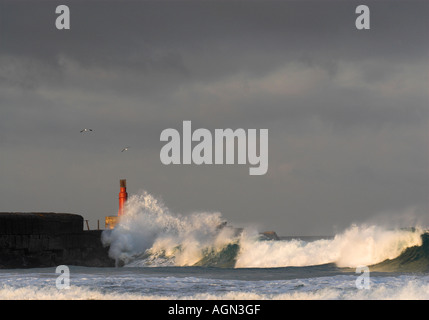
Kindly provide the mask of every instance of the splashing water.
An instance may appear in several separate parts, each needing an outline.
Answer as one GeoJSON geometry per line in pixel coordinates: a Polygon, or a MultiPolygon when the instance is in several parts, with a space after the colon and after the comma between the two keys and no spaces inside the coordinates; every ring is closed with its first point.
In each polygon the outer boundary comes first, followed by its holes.
{"type": "Polygon", "coordinates": [[[302,266],[319,265],[323,264],[334,263],[339,267],[356,267],[360,265],[373,265],[388,259],[392,259],[398,256],[408,247],[422,245],[421,235],[424,231],[388,230],[378,226],[361,226],[353,225],[342,233],[337,235],[332,239],[326,239],[309,242],[300,240],[278,241],[256,241],[243,238],[240,244],[241,249],[236,263],[236,267],[267,267],[302,266]]]}
{"type": "Polygon", "coordinates": [[[406,248],[423,244],[421,238],[423,230],[419,228],[412,230],[391,230],[378,226],[354,225],[331,239],[325,239],[308,242],[300,240],[262,240],[255,230],[240,230],[226,226],[220,213],[195,213],[185,216],[172,214],[162,202],[145,191],[142,195],[132,195],[127,203],[127,214],[121,217],[120,223],[112,230],[103,233],[102,240],[104,244],[110,246],[109,256],[128,266],[172,266],[215,265],[220,261],[225,265],[237,268],[258,267],[268,268],[294,266],[307,266],[334,263],[339,267],[355,267],[361,265],[371,265],[399,256],[406,248]],[[225,258],[230,261],[225,264],[225,258]]]}
{"type": "Polygon", "coordinates": [[[180,266],[193,265],[203,258],[204,252],[220,250],[233,241],[234,230],[230,228],[221,228],[224,224],[220,213],[195,213],[188,216],[172,215],[162,202],[146,192],[141,195],[132,195],[127,203],[127,214],[122,217],[120,223],[109,233],[103,233],[102,241],[110,246],[109,254],[113,258],[134,265],[176,265],[180,266]]]}

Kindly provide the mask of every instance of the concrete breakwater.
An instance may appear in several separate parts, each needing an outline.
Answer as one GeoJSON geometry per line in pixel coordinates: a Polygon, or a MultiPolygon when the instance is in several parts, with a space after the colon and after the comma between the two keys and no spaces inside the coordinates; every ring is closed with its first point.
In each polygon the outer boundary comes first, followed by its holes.
{"type": "Polygon", "coordinates": [[[101,242],[101,230],[83,231],[84,218],[78,214],[60,213],[48,213],[36,212],[32,213],[0,212],[0,268],[21,268],[48,267],[60,265],[74,265],[94,267],[110,267],[115,265],[114,260],[108,257],[108,250],[101,242]]]}

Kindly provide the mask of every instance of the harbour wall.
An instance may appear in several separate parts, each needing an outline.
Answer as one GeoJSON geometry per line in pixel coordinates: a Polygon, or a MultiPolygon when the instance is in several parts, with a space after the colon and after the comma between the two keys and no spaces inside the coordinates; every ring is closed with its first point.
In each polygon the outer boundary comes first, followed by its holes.
{"type": "Polygon", "coordinates": [[[116,264],[108,255],[108,247],[104,247],[101,241],[101,234],[104,230],[95,230],[87,231],[83,229],[84,220],[82,216],[76,214],[64,213],[29,212],[0,212],[0,268],[24,268],[47,267],[62,265],[73,265],[93,267],[111,267],[116,264]]]}

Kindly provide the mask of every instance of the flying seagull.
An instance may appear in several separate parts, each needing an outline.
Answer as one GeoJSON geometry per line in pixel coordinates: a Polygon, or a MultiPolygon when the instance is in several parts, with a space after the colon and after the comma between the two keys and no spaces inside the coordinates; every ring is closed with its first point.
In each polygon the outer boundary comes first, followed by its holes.
{"type": "Polygon", "coordinates": [[[83,129],[80,131],[81,133],[86,132],[91,132],[94,130],[90,129],[84,128],[86,129],[83,129]]]}
{"type": "Polygon", "coordinates": [[[123,148],[121,152],[127,151],[129,147],[124,147],[126,148],[123,148]]]}

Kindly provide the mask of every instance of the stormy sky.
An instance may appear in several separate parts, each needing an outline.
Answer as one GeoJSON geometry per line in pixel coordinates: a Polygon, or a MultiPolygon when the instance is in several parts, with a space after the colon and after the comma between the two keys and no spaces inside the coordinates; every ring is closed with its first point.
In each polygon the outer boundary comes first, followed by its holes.
{"type": "Polygon", "coordinates": [[[144,190],[162,199],[172,212],[184,215],[198,211],[221,212],[224,219],[234,226],[256,226],[260,231],[274,230],[281,235],[329,235],[354,223],[398,223],[402,226],[419,221],[428,225],[429,164],[428,97],[429,2],[425,1],[365,1],[370,9],[370,30],[357,30],[355,9],[362,2],[346,1],[0,1],[0,211],[30,211],[67,212],[81,214],[95,229],[97,219],[104,227],[104,217],[117,214],[119,179],[127,179],[129,194],[137,194],[144,190]],[[181,129],[184,120],[191,120],[193,129],[269,129],[269,163],[267,175],[249,176],[249,165],[163,165],[160,160],[160,133],[167,128],[181,129]],[[57,30],[55,8],[61,4],[69,5],[71,30],[57,30]],[[80,134],[82,128],[93,128],[93,133],[80,134]],[[131,146],[127,152],[120,152],[126,146],[131,146]]]}

